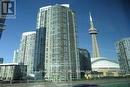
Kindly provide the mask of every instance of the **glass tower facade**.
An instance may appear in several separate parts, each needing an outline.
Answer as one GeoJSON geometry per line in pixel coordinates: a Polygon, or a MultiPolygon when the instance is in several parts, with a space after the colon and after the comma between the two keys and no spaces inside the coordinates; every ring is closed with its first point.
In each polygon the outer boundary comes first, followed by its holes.
{"type": "Polygon", "coordinates": [[[81,78],[85,78],[85,72],[87,71],[91,71],[91,66],[90,53],[89,54],[88,50],[80,48],[78,48],[79,52],[80,66],[81,78]]]}
{"type": "Polygon", "coordinates": [[[18,63],[19,61],[19,50],[18,49],[14,51],[13,59],[13,63],[18,63]]]}
{"type": "MultiPolygon", "coordinates": [[[[80,69],[79,60],[76,37],[76,30],[75,17],[75,13],[70,9],[68,4],[58,4],[51,6],[47,6],[40,8],[37,19],[37,29],[42,29],[44,30],[42,31],[47,33],[42,35],[46,35],[41,37],[45,37],[45,44],[41,47],[38,49],[42,49],[38,52],[42,52],[38,54],[38,55],[42,54],[43,56],[38,57],[35,59],[40,59],[42,60],[41,62],[45,61],[44,62],[45,67],[43,71],[45,71],[45,79],[51,81],[68,81],[78,79],[80,78],[80,69]],[[42,51],[41,50],[43,49],[46,49],[42,51]]],[[[37,35],[40,37],[42,36],[41,35],[37,35]]],[[[44,42],[43,40],[42,45],[44,42]]],[[[41,60],[37,60],[39,61],[41,60]]]]}
{"type": "Polygon", "coordinates": [[[117,54],[120,66],[120,68],[123,74],[130,74],[130,36],[129,38],[125,38],[121,40],[116,43],[117,54]]]}
{"type": "Polygon", "coordinates": [[[45,61],[44,63],[45,59],[45,44],[46,30],[44,27],[41,27],[37,29],[36,32],[36,37],[35,46],[35,50],[34,65],[34,72],[36,76],[35,80],[36,79],[43,79],[45,72],[45,61]]]}
{"type": "Polygon", "coordinates": [[[36,36],[36,32],[34,31],[30,32],[24,32],[22,35],[22,37],[19,50],[18,55],[19,61],[17,58],[18,62],[19,63],[26,65],[27,65],[27,74],[28,76],[32,74],[33,74],[34,60],[35,45],[36,36]]]}
{"type": "Polygon", "coordinates": [[[0,58],[0,64],[2,64],[4,59],[2,58],[0,58]]]}

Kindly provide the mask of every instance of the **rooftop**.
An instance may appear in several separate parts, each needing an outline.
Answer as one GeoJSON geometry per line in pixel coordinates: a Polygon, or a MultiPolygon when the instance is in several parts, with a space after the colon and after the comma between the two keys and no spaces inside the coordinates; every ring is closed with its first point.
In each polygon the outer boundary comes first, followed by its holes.
{"type": "MultiPolygon", "coordinates": [[[[51,7],[55,5],[48,5],[49,6],[45,6],[40,8],[40,12],[46,10],[51,7]]],[[[69,9],[69,4],[56,4],[56,5],[65,6],[63,7],[68,7],[69,9]]]]}
{"type": "Polygon", "coordinates": [[[113,60],[109,60],[109,59],[104,57],[100,57],[98,58],[91,58],[92,69],[93,68],[115,68],[119,69],[120,68],[118,63],[117,62],[113,60]]]}

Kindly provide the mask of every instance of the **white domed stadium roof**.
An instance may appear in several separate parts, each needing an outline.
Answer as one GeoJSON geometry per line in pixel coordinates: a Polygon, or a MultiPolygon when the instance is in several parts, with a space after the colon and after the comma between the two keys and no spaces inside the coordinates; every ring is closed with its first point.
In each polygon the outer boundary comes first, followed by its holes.
{"type": "Polygon", "coordinates": [[[112,60],[106,59],[108,58],[100,57],[98,58],[91,58],[92,69],[119,69],[120,68],[118,63],[112,60]]]}

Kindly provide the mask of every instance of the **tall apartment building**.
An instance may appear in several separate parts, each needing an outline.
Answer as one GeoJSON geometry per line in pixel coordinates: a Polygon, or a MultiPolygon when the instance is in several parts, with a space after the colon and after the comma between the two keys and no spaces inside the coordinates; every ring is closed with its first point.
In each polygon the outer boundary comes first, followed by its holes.
{"type": "Polygon", "coordinates": [[[43,27],[39,28],[36,30],[36,36],[35,49],[35,53],[34,57],[35,55],[34,60],[34,67],[35,79],[43,79],[43,78],[45,74],[44,69],[45,71],[44,67],[45,69],[45,61],[44,63],[45,59],[45,43],[46,31],[47,30],[43,27]]]}
{"type": "Polygon", "coordinates": [[[88,50],[82,48],[78,48],[79,52],[79,54],[80,66],[81,78],[85,78],[85,72],[90,71],[91,71],[91,65],[90,52],[89,54],[88,50]]]}
{"type": "Polygon", "coordinates": [[[0,58],[0,64],[2,64],[4,60],[3,58],[0,58]]]}
{"type": "Polygon", "coordinates": [[[30,31],[32,32],[24,32],[22,35],[22,37],[20,45],[18,57],[19,57],[18,63],[24,64],[27,65],[27,75],[33,74],[34,60],[35,45],[36,33],[35,31],[30,31]]]}
{"type": "Polygon", "coordinates": [[[35,70],[45,71],[45,79],[51,81],[68,81],[78,79],[80,78],[80,70],[79,59],[76,40],[76,30],[75,17],[75,13],[70,9],[68,4],[57,4],[55,5],[46,6],[41,8],[40,9],[37,18],[37,34],[39,34],[40,35],[35,35],[38,37],[36,41],[36,50],[40,50],[37,52],[35,52],[37,56],[35,58],[36,65],[39,64],[36,68],[35,70]],[[38,31],[42,31],[41,33],[38,31]],[[37,42],[40,41],[40,43],[37,42]],[[40,66],[42,67],[37,67],[40,66]],[[39,69],[40,68],[42,69],[39,69]]]}
{"type": "Polygon", "coordinates": [[[19,63],[20,62],[19,57],[19,50],[18,49],[14,51],[13,59],[13,63],[19,63]]]}
{"type": "Polygon", "coordinates": [[[130,74],[130,37],[128,38],[126,38],[122,39],[116,43],[117,55],[119,62],[120,68],[123,74],[130,74]]]}

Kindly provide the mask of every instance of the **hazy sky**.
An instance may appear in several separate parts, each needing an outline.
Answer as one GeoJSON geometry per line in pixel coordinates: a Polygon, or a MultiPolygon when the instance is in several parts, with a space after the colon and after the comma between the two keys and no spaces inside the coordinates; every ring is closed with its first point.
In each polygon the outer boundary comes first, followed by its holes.
{"type": "Polygon", "coordinates": [[[70,4],[70,8],[76,13],[77,24],[78,36],[78,46],[81,48],[85,48],[89,50],[91,54],[91,38],[88,32],[89,26],[89,11],[91,11],[94,21],[95,26],[98,31],[98,36],[97,36],[100,48],[101,54],[103,56],[112,59],[116,59],[115,42],[121,39],[126,37],[130,37],[130,9],[129,11],[130,5],[130,1],[128,0],[17,0],[16,7],[17,5],[16,12],[16,19],[10,19],[6,20],[6,29],[3,33],[2,39],[0,41],[0,57],[3,57],[6,63],[7,62],[12,62],[13,55],[13,51],[19,47],[21,36],[23,32],[32,31],[36,29],[36,19],[37,13],[40,7],[46,6],[49,5],[53,5],[57,3],[59,4],[63,4],[65,3],[70,4]]]}

